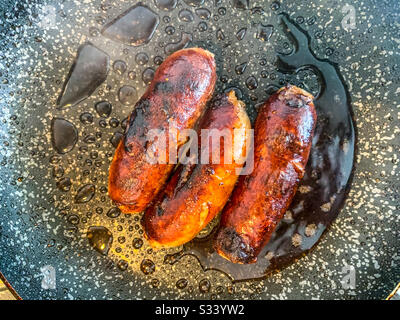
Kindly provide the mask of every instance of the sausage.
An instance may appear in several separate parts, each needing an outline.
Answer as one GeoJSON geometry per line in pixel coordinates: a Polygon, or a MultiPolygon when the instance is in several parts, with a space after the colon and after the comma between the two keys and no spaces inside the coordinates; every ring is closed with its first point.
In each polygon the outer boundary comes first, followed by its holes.
{"type": "MultiPolygon", "coordinates": [[[[216,66],[213,54],[200,48],[191,48],[178,51],[169,56],[156,71],[153,79],[147,90],[137,103],[134,110],[130,116],[125,133],[118,146],[109,170],[109,196],[119,207],[123,213],[133,213],[142,212],[164,185],[175,165],[174,159],[167,158],[164,163],[155,164],[148,160],[147,151],[154,147],[154,143],[150,143],[147,134],[151,129],[167,132],[171,123],[178,133],[182,130],[194,127],[204,113],[206,104],[213,94],[216,80],[216,66]]],[[[183,142],[178,140],[177,145],[178,152],[183,142]]]]}
{"type": "Polygon", "coordinates": [[[206,150],[207,142],[209,151],[208,161],[192,165],[188,164],[179,168],[173,175],[165,189],[146,210],[142,221],[147,239],[153,247],[172,247],[181,245],[191,240],[222,210],[234,188],[246,159],[246,148],[248,148],[248,137],[250,133],[251,125],[245,109],[244,103],[236,99],[235,94],[232,90],[229,94],[224,94],[216,97],[204,116],[200,126],[201,134],[198,152],[200,159],[202,150],[206,150]],[[232,140],[226,139],[222,144],[219,136],[214,136],[214,140],[206,135],[204,129],[212,130],[218,129],[220,133],[225,133],[224,140],[229,134],[232,140]],[[212,152],[215,152],[217,161],[213,161],[212,152]],[[212,141],[216,141],[215,146],[212,141]],[[219,154],[217,144],[219,144],[219,154]]]}
{"type": "Polygon", "coordinates": [[[268,240],[290,204],[296,192],[299,182],[303,177],[310,152],[316,121],[316,113],[313,102],[313,96],[301,89],[294,86],[286,86],[270,97],[260,109],[256,121],[254,131],[254,169],[251,174],[241,176],[229,202],[222,212],[220,225],[215,235],[214,242],[214,248],[223,257],[235,263],[247,264],[256,262],[259,253],[268,240]]]}

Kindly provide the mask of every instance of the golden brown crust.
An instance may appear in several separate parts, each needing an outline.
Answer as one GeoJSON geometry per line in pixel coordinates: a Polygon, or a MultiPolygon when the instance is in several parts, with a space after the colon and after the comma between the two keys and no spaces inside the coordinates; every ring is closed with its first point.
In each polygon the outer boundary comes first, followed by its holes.
{"type": "Polygon", "coordinates": [[[169,56],[157,69],[153,80],[145,93],[137,103],[130,117],[125,134],[116,151],[109,173],[109,194],[111,198],[120,208],[124,213],[134,213],[143,211],[165,183],[175,164],[151,164],[146,157],[146,151],[152,146],[146,139],[146,133],[151,129],[158,129],[167,132],[170,123],[174,123],[177,131],[193,128],[204,112],[206,103],[210,98],[214,90],[216,79],[216,68],[213,54],[200,48],[191,48],[178,51],[169,56]]]}
{"type": "Polygon", "coordinates": [[[263,246],[267,243],[276,226],[286,211],[297,189],[298,183],[302,179],[309,156],[316,119],[316,114],[311,95],[303,90],[293,86],[288,86],[281,89],[269,98],[267,102],[260,109],[255,126],[254,155],[254,169],[252,173],[245,176],[241,176],[229,202],[222,213],[220,226],[215,238],[214,247],[221,256],[235,263],[254,263],[263,246]]]}
{"type": "MultiPolygon", "coordinates": [[[[222,142],[219,157],[220,164],[213,164],[211,156],[208,164],[187,165],[181,168],[173,175],[166,188],[147,209],[142,222],[144,226],[147,238],[153,247],[169,247],[178,246],[191,240],[219,213],[227,201],[238,178],[236,170],[242,167],[243,163],[233,161],[229,164],[224,164],[224,146],[222,142]]],[[[251,129],[250,122],[242,102],[238,101],[232,90],[230,94],[218,97],[207,111],[200,125],[200,129],[227,129],[233,138],[234,129],[251,129]]],[[[236,151],[245,159],[246,151],[246,135],[232,139],[235,147],[240,148],[236,151]]],[[[209,149],[212,150],[212,144],[209,149]]]]}

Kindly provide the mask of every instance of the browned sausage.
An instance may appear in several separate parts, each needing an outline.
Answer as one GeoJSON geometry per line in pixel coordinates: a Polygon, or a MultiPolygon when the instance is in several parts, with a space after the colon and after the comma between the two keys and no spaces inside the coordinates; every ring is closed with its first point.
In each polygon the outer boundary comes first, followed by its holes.
{"type": "MultiPolygon", "coordinates": [[[[216,79],[216,68],[213,54],[200,48],[192,48],[178,51],[169,56],[156,71],[154,78],[146,92],[137,103],[129,119],[125,134],[118,146],[109,173],[109,194],[111,198],[120,208],[124,213],[134,213],[143,211],[165,183],[174,166],[173,160],[167,158],[167,163],[150,163],[145,153],[153,146],[148,140],[147,134],[150,129],[158,129],[168,133],[169,126],[172,122],[178,133],[182,130],[194,127],[204,112],[206,103],[210,98],[214,90],[216,79]]],[[[178,149],[184,142],[178,141],[178,149]]]]}
{"type": "MultiPolygon", "coordinates": [[[[227,144],[221,143],[219,138],[214,139],[220,146],[220,151],[217,155],[219,163],[212,162],[212,150],[218,151],[218,146],[212,144],[213,139],[206,139],[203,130],[201,137],[204,141],[208,140],[210,153],[207,164],[187,165],[182,167],[173,175],[166,188],[146,210],[142,223],[143,223],[148,240],[153,247],[169,247],[178,246],[191,240],[222,210],[230,195],[238,178],[246,157],[247,134],[250,134],[251,125],[242,102],[237,100],[233,90],[229,94],[220,95],[214,100],[212,105],[206,112],[200,126],[201,129],[217,129],[221,132],[231,136],[232,140],[227,139],[227,144]],[[230,160],[224,162],[225,153],[230,160]]],[[[199,156],[201,153],[201,140],[199,146],[199,156]]]]}
{"type": "Polygon", "coordinates": [[[252,173],[241,177],[232,195],[231,199],[223,210],[219,229],[216,234],[214,247],[221,256],[235,263],[254,263],[263,246],[267,243],[272,233],[286,211],[296,192],[298,184],[304,174],[310,151],[316,120],[316,115],[312,95],[294,86],[288,86],[281,89],[269,98],[267,102],[262,106],[256,120],[254,136],[254,169],[252,173]]]}

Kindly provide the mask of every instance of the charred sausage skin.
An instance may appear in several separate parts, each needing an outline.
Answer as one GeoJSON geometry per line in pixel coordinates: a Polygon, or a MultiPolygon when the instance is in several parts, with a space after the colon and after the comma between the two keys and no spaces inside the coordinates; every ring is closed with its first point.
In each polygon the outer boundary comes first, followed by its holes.
{"type": "MultiPolygon", "coordinates": [[[[216,80],[216,68],[213,54],[200,48],[191,48],[178,51],[169,56],[156,71],[153,80],[144,94],[137,103],[134,110],[130,116],[125,133],[116,150],[109,172],[109,194],[111,198],[120,208],[123,213],[135,213],[143,211],[163,186],[174,167],[174,163],[167,158],[166,164],[151,164],[146,157],[146,151],[153,146],[147,142],[146,133],[151,129],[158,129],[168,133],[169,126],[172,122],[177,132],[194,127],[204,112],[206,103],[212,96],[216,80]]],[[[177,148],[184,143],[178,141],[177,148]]]]}
{"type": "MultiPolygon", "coordinates": [[[[220,212],[226,203],[236,183],[246,158],[246,140],[251,128],[250,122],[242,102],[236,99],[233,91],[228,94],[221,95],[215,99],[202,120],[200,125],[200,129],[217,129],[222,131],[226,129],[232,137],[232,144],[228,143],[229,151],[224,150],[224,144],[220,143],[219,164],[212,162],[212,157],[210,153],[209,164],[186,165],[176,171],[170,180],[165,189],[146,210],[142,221],[148,240],[153,247],[172,247],[181,245],[191,240],[220,212]],[[224,162],[225,151],[233,161],[224,162]],[[242,129],[243,134],[234,135],[234,129],[242,129]]],[[[209,150],[216,150],[212,144],[209,139],[209,150]]],[[[201,140],[199,146],[199,156],[201,151],[201,140]]]]}
{"type": "Polygon", "coordinates": [[[294,86],[287,86],[272,95],[260,109],[255,123],[254,154],[254,169],[252,173],[245,176],[241,176],[229,202],[222,212],[220,227],[215,236],[214,248],[221,256],[235,263],[247,264],[256,262],[259,253],[268,240],[290,204],[296,192],[298,185],[304,174],[309,155],[316,122],[316,113],[313,102],[313,96],[301,89],[294,86]]]}

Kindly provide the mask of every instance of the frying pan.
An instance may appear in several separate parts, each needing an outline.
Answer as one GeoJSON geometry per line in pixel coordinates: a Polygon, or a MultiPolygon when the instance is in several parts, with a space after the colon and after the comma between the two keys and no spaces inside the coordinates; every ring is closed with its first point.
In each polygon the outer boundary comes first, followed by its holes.
{"type": "Polygon", "coordinates": [[[24,299],[341,299],[380,299],[386,297],[399,281],[399,213],[400,209],[399,188],[400,127],[399,122],[399,1],[355,1],[348,5],[345,1],[162,0],[148,1],[2,1],[0,11],[0,101],[1,105],[0,146],[0,271],[20,297],[24,299]],[[175,249],[153,251],[143,238],[139,215],[122,215],[113,205],[107,195],[108,168],[117,142],[135,102],[143,93],[157,66],[171,52],[188,46],[201,46],[215,53],[218,69],[217,92],[232,90],[245,102],[250,118],[254,121],[259,105],[277,88],[289,83],[301,86],[316,96],[320,133],[315,141],[302,189],[256,265],[252,266],[234,266],[218,259],[211,249],[209,238],[216,221],[189,244],[175,249]]]}

